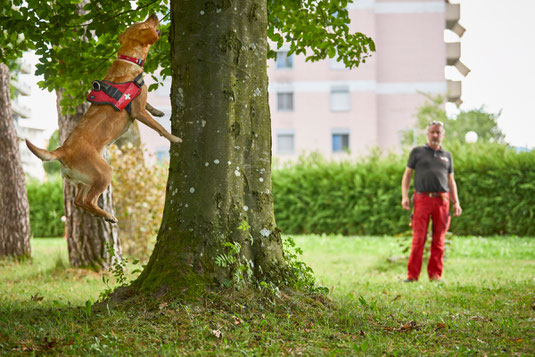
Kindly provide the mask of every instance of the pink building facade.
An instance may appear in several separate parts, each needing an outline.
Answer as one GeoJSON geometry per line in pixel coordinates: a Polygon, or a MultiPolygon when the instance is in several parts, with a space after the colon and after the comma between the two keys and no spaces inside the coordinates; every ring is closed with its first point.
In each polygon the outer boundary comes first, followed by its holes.
{"type": "Polygon", "coordinates": [[[459,6],[440,0],[417,1],[387,0],[360,0],[348,7],[352,21],[351,29],[371,36],[376,45],[376,52],[356,69],[349,70],[332,60],[316,62],[305,62],[304,56],[286,56],[285,47],[279,49],[277,61],[269,60],[268,68],[273,137],[273,154],[284,160],[308,152],[317,151],[328,157],[364,154],[376,146],[386,150],[399,150],[403,131],[413,126],[417,109],[426,101],[423,93],[446,96],[451,101],[460,101],[460,84],[445,80],[445,66],[449,64],[463,66],[459,61],[460,53],[449,53],[450,46],[444,42],[444,31],[457,25],[460,36],[464,29],[458,25],[459,6]]]}
{"type": "MultiPolygon", "coordinates": [[[[445,76],[445,65],[455,65],[461,72],[469,70],[460,63],[460,43],[448,44],[444,42],[444,31],[448,29],[462,36],[464,29],[458,23],[460,14],[459,6],[443,0],[412,1],[408,0],[360,0],[348,7],[352,21],[351,29],[371,36],[376,45],[376,52],[356,69],[349,70],[332,59],[313,63],[305,61],[304,56],[287,56],[285,47],[278,49],[278,61],[268,60],[268,70],[273,142],[273,155],[284,161],[308,152],[319,152],[327,157],[340,157],[363,154],[376,147],[386,150],[399,150],[403,131],[413,126],[417,109],[426,101],[423,93],[446,96],[452,102],[460,103],[460,82],[446,81],[445,76]]],[[[149,129],[140,124],[142,138],[150,152],[155,152],[158,157],[164,157],[170,145],[149,129]]],[[[149,94],[149,101],[167,114],[161,121],[168,129],[171,109],[169,102],[169,83],[157,91],[149,94]]]]}

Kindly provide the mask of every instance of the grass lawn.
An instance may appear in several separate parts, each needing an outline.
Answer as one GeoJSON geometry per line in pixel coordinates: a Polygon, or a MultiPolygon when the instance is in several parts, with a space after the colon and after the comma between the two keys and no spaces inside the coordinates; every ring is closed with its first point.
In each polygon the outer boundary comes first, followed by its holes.
{"type": "Polygon", "coordinates": [[[475,237],[456,237],[448,248],[445,266],[444,283],[428,282],[424,265],[419,283],[402,283],[406,273],[406,262],[399,239],[391,237],[340,237],[300,236],[293,239],[305,252],[300,258],[312,267],[320,283],[330,289],[328,299],[303,296],[299,301],[284,295],[270,305],[247,301],[247,292],[237,292],[234,300],[210,293],[197,303],[160,302],[155,305],[141,301],[137,310],[116,310],[97,313],[88,308],[87,302],[96,301],[101,291],[105,289],[101,274],[69,268],[65,241],[61,239],[36,239],[32,241],[33,260],[24,262],[0,261],[0,354],[13,355],[41,354],[84,355],[313,355],[535,355],[535,239],[512,237],[479,238],[475,237]]]}
{"type": "Polygon", "coordinates": [[[444,277],[445,283],[430,282],[427,277],[425,264],[418,283],[401,283],[406,277],[407,258],[389,262],[388,258],[402,255],[399,239],[387,237],[316,237],[297,237],[296,242],[304,251],[303,258],[314,270],[319,281],[330,288],[333,298],[352,309],[359,304],[370,322],[370,330],[365,331],[368,337],[361,345],[372,354],[390,353],[415,354],[457,353],[498,354],[535,354],[535,238],[504,237],[484,238],[475,237],[455,238],[447,248],[444,277]],[[385,342],[385,334],[391,334],[391,341],[385,342]],[[383,345],[383,349],[377,349],[377,345],[383,345]]]}

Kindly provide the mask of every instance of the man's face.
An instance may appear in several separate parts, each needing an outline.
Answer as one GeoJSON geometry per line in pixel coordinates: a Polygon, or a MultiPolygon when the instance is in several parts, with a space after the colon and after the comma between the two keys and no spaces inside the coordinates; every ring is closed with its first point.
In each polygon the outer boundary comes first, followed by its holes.
{"type": "Polygon", "coordinates": [[[433,147],[438,148],[441,146],[442,141],[444,137],[444,128],[440,125],[432,125],[428,127],[427,136],[428,140],[428,144],[433,147]]]}

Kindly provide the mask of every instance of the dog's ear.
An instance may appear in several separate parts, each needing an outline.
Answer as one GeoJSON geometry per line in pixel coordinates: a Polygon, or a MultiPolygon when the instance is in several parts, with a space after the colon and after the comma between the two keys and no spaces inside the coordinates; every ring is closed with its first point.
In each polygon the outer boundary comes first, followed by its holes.
{"type": "Polygon", "coordinates": [[[155,29],[151,28],[147,28],[140,31],[140,38],[143,43],[147,45],[151,45],[155,43],[159,38],[159,36],[155,29]]]}
{"type": "Polygon", "coordinates": [[[124,31],[118,36],[118,39],[121,45],[124,45],[127,41],[130,36],[131,32],[132,32],[131,29],[133,27],[129,27],[131,28],[128,28],[124,31]]]}

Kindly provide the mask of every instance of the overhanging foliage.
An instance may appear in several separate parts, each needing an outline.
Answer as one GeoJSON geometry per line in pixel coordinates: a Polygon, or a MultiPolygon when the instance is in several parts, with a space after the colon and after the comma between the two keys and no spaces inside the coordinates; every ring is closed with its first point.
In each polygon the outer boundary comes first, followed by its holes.
{"type": "MultiPolygon", "coordinates": [[[[91,82],[104,76],[107,69],[115,58],[118,45],[117,36],[132,23],[144,20],[150,13],[157,13],[161,19],[162,38],[152,47],[144,69],[146,73],[154,74],[159,70],[159,77],[153,77],[156,81],[171,75],[171,58],[169,42],[170,13],[168,0],[138,0],[135,6],[128,0],[111,0],[85,1],[79,0],[44,2],[37,0],[0,0],[0,63],[21,57],[25,51],[34,50],[39,57],[36,73],[45,77],[38,85],[51,91],[61,87],[66,93],[62,102],[63,108],[73,108],[84,100],[91,82]]],[[[307,60],[314,61],[331,57],[343,62],[348,67],[356,67],[376,49],[373,40],[361,33],[351,33],[349,26],[350,21],[347,9],[348,0],[268,0],[268,38],[279,47],[284,43],[289,45],[290,53],[306,54],[307,60]],[[308,54],[307,49],[313,53],[308,54]]],[[[206,1],[205,8],[222,8],[228,4],[228,0],[206,1]]],[[[272,58],[275,53],[272,48],[269,53],[272,58]]],[[[156,82],[149,90],[158,87],[156,82]]]]}

